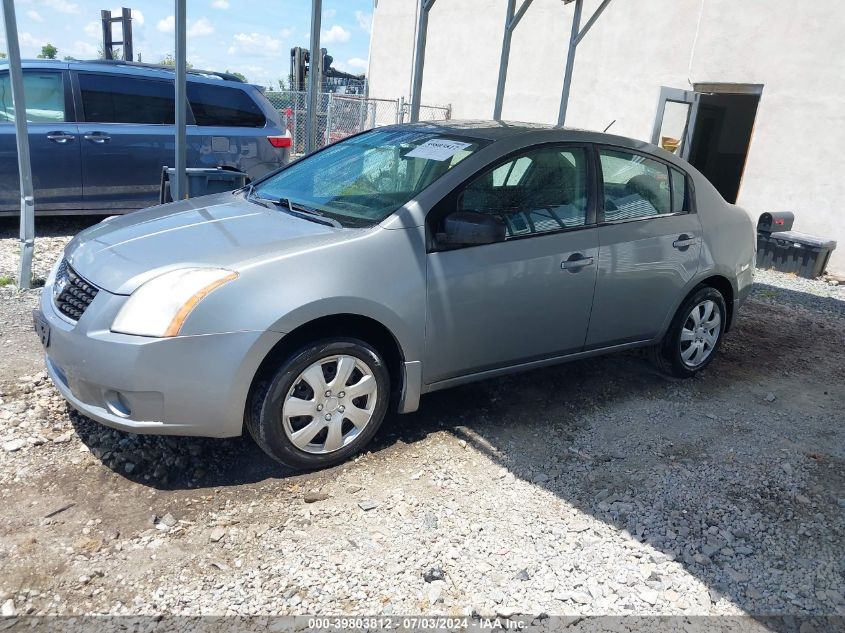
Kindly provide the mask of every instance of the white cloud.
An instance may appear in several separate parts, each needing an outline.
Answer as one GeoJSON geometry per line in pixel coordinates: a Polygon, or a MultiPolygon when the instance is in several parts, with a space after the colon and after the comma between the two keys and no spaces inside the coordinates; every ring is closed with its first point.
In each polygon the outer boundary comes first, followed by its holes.
{"type": "Polygon", "coordinates": [[[280,34],[283,39],[287,39],[288,38],[294,33],[294,29],[290,28],[285,28],[281,29],[280,34]]]}
{"type": "Polygon", "coordinates": [[[333,25],[328,31],[324,31],[321,35],[321,42],[330,43],[341,43],[348,42],[351,37],[351,33],[349,31],[338,25],[333,25]]]}
{"type": "Polygon", "coordinates": [[[337,12],[336,9],[327,9],[323,11],[322,16],[324,18],[330,19],[336,16],[337,12]]]}
{"type": "Polygon", "coordinates": [[[27,16],[32,20],[38,22],[43,22],[43,17],[35,10],[31,10],[27,11],[27,16]]]}
{"type": "Polygon", "coordinates": [[[214,0],[211,4],[212,8],[224,10],[229,8],[229,4],[228,0],[214,0]]]}
{"type": "MultiPolygon", "coordinates": [[[[195,21],[188,20],[186,31],[186,37],[198,37],[213,34],[215,31],[214,27],[207,18],[201,18],[195,21]]],[[[175,32],[175,17],[171,15],[159,21],[157,25],[157,30],[163,33],[171,33],[175,32]]]]}
{"type": "Polygon", "coordinates": [[[281,51],[282,41],[262,33],[252,32],[254,33],[238,33],[234,35],[232,44],[227,51],[231,55],[239,53],[249,53],[268,56],[275,56],[281,51]]]}
{"type": "Polygon", "coordinates": [[[76,40],[71,47],[66,50],[60,51],[62,54],[66,54],[78,59],[92,59],[97,57],[98,53],[98,48],[95,46],[87,42],[76,40]]]}
{"type": "Polygon", "coordinates": [[[175,16],[169,15],[163,19],[158,22],[157,26],[157,30],[164,33],[171,33],[175,31],[175,16]]]}
{"type": "Polygon", "coordinates": [[[355,57],[344,61],[336,61],[332,64],[336,69],[354,74],[364,72],[367,67],[367,60],[362,58],[355,57]]]}
{"type": "Polygon", "coordinates": [[[355,15],[359,28],[369,33],[371,32],[372,26],[372,14],[360,11],[356,11],[355,15]]]}
{"type": "Polygon", "coordinates": [[[87,36],[100,40],[102,35],[102,27],[100,22],[96,21],[91,21],[84,27],[84,31],[87,36]]]}
{"type": "Polygon", "coordinates": [[[19,35],[19,45],[26,47],[39,47],[39,52],[41,44],[39,39],[35,37],[29,32],[21,32],[19,35]]]}
{"type": "Polygon", "coordinates": [[[214,27],[207,18],[201,18],[193,22],[189,21],[186,31],[186,35],[189,37],[199,37],[213,34],[215,30],[214,27]]]}
{"type": "Polygon", "coordinates": [[[79,13],[79,5],[68,1],[69,0],[42,0],[43,5],[57,12],[67,14],[74,14],[79,13]]]}

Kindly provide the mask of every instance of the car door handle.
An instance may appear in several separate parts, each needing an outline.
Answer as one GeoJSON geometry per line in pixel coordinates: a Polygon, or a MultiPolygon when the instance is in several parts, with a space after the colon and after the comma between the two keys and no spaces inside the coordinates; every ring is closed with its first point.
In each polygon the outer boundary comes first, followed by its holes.
{"type": "Polygon", "coordinates": [[[672,246],[677,249],[682,249],[694,245],[698,243],[698,238],[692,238],[682,235],[672,243],[672,246]]]}
{"type": "Polygon", "coordinates": [[[591,256],[588,257],[582,257],[574,259],[570,259],[562,262],[561,264],[561,268],[567,270],[576,270],[593,264],[595,259],[591,256]]]}
{"type": "Polygon", "coordinates": [[[96,132],[89,134],[85,134],[83,138],[94,143],[102,144],[110,140],[110,136],[104,134],[102,133],[96,132]]]}
{"type": "Polygon", "coordinates": [[[51,141],[60,144],[64,144],[75,139],[74,135],[59,131],[54,131],[46,134],[46,138],[51,141]]]}

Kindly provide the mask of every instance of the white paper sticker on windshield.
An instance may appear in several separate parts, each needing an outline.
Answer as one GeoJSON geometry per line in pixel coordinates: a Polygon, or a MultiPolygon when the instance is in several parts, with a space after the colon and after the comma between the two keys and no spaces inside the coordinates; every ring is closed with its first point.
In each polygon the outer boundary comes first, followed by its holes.
{"type": "Polygon", "coordinates": [[[420,145],[405,155],[408,158],[420,158],[438,161],[443,161],[449,159],[461,150],[471,145],[471,143],[440,139],[432,139],[420,145]]]}

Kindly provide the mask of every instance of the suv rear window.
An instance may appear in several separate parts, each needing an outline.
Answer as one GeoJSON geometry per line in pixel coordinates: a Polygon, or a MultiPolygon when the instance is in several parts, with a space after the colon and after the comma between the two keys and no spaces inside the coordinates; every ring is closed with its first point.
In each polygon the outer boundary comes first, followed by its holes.
{"type": "Polygon", "coordinates": [[[246,92],[240,89],[204,84],[193,82],[187,82],[187,93],[197,126],[247,127],[264,127],[266,123],[265,117],[259,106],[255,102],[246,92]]]}
{"type": "Polygon", "coordinates": [[[85,122],[111,123],[174,124],[174,88],[172,82],[137,78],[124,75],[111,75],[84,73],[78,73],[85,122]]]}

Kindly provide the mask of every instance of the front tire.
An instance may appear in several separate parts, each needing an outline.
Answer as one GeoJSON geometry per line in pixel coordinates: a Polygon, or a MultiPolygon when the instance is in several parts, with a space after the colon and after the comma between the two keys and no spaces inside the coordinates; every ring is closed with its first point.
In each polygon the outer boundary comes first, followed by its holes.
{"type": "Polygon", "coordinates": [[[351,338],[332,338],[312,343],[300,349],[259,381],[253,390],[246,416],[247,428],[258,445],[273,459],[294,469],[321,469],[341,463],[364,448],[375,434],[384,418],[390,397],[389,371],[379,353],[364,341],[351,338]]]}
{"type": "Polygon", "coordinates": [[[726,311],[724,298],[720,292],[713,287],[705,286],[693,292],[680,306],[661,343],[652,349],[652,357],[659,369],[665,373],[678,377],[687,378],[704,369],[712,360],[721,342],[726,324],[726,311]]]}

